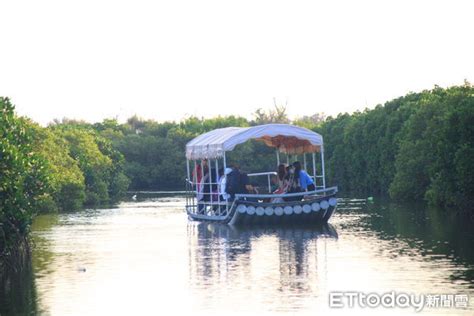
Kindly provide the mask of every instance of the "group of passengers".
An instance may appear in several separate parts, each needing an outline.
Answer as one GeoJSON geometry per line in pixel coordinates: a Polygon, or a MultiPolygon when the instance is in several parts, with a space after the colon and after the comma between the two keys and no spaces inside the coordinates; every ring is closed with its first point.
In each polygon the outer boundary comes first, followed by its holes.
{"type": "MultiPolygon", "coordinates": [[[[307,191],[315,191],[315,186],[314,182],[305,170],[303,170],[299,161],[295,161],[292,165],[280,164],[277,169],[277,177],[276,179],[278,187],[273,193],[276,194],[295,193],[299,193],[307,191]]],[[[304,197],[301,195],[299,196],[286,197],[282,200],[287,201],[300,200],[304,197]]],[[[276,202],[282,201],[278,198],[276,198],[271,201],[276,202]]]]}
{"type": "MultiPolygon", "coordinates": [[[[204,203],[212,201],[213,204],[219,201],[224,202],[233,200],[236,194],[253,194],[258,193],[258,189],[249,183],[248,175],[240,170],[239,166],[235,164],[232,168],[222,168],[218,170],[209,166],[207,160],[202,160],[201,164],[196,164],[193,174],[193,182],[196,186],[198,205],[198,210],[201,211],[204,207],[204,203]]],[[[306,171],[302,169],[300,161],[297,161],[290,165],[280,164],[277,169],[277,175],[273,182],[278,186],[273,192],[274,194],[297,193],[315,190],[315,185],[313,180],[306,171]]],[[[270,200],[275,203],[286,201],[294,201],[303,199],[303,195],[299,195],[281,198],[277,197],[270,200]]]]}

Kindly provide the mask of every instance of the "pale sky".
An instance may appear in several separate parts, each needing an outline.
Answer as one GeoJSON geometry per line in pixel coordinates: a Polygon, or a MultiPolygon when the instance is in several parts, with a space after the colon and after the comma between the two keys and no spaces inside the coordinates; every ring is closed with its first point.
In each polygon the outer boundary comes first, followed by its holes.
{"type": "Polygon", "coordinates": [[[444,87],[463,83],[464,78],[474,82],[474,1],[381,1],[299,1],[219,0],[121,1],[117,0],[43,1],[0,0],[0,96],[10,96],[20,114],[26,115],[43,124],[62,117],[83,119],[93,122],[112,117],[123,121],[133,114],[158,120],[179,120],[188,115],[208,116],[235,114],[250,117],[256,108],[271,108],[274,96],[279,104],[288,101],[289,114],[293,117],[321,112],[331,115],[369,108],[409,92],[432,88],[436,84],[444,87]]]}

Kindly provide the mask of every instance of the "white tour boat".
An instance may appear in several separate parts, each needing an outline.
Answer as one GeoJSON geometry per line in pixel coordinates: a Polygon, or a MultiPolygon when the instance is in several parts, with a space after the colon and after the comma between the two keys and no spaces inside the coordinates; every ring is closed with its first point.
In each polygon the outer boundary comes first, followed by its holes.
{"type": "Polygon", "coordinates": [[[201,135],[188,142],[186,146],[187,169],[186,190],[186,212],[192,220],[218,222],[234,225],[301,223],[301,224],[326,223],[334,213],[337,205],[336,195],[337,187],[326,188],[324,162],[324,149],[322,136],[308,129],[286,124],[268,124],[252,127],[231,127],[216,129],[201,135]],[[275,170],[280,163],[280,155],[286,156],[286,164],[300,159],[302,167],[310,176],[315,184],[312,190],[303,192],[275,194],[272,188],[272,177],[276,177],[277,173],[273,171],[246,174],[248,178],[257,181],[259,177],[266,177],[264,189],[260,187],[259,193],[238,192],[229,196],[219,180],[228,179],[232,174],[218,176],[218,170],[225,170],[226,174],[231,171],[226,160],[226,152],[232,151],[236,146],[250,140],[262,141],[268,146],[276,149],[275,170]],[[307,158],[311,159],[313,167],[308,168],[307,158]]]}

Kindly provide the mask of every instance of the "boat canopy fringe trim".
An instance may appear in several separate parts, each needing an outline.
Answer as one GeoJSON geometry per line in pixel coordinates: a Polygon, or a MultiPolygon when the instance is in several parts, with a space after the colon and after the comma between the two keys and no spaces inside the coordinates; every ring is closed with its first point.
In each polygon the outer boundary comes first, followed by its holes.
{"type": "Polygon", "coordinates": [[[223,156],[225,151],[232,151],[237,145],[252,139],[264,142],[267,146],[277,148],[280,152],[288,154],[298,154],[320,152],[323,145],[323,139],[321,135],[305,128],[286,124],[267,124],[253,127],[230,127],[217,129],[201,135],[188,142],[186,146],[186,158],[190,160],[205,159],[215,159],[223,156]]]}

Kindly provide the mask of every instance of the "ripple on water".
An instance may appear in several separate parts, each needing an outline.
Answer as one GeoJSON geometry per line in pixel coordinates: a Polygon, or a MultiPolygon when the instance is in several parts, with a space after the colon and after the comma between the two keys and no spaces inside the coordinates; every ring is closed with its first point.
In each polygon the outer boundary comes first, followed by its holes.
{"type": "MultiPolygon", "coordinates": [[[[35,281],[38,309],[52,315],[78,314],[145,314],[155,311],[159,313],[259,313],[263,312],[320,314],[329,311],[327,298],[330,291],[347,291],[382,292],[391,291],[425,294],[438,293],[463,293],[474,294],[472,283],[474,259],[472,244],[472,232],[456,230],[456,225],[439,216],[422,217],[417,209],[406,210],[386,205],[366,205],[364,199],[338,199],[339,207],[329,226],[309,228],[238,228],[187,221],[183,206],[184,199],[180,197],[168,197],[122,203],[116,208],[58,215],[54,218],[41,217],[33,233],[36,245],[34,252],[35,281]]],[[[472,314],[472,310],[425,310],[422,314],[472,314]]],[[[363,309],[364,313],[380,314],[380,310],[363,309]]],[[[395,314],[413,312],[400,309],[395,314]]]]}

